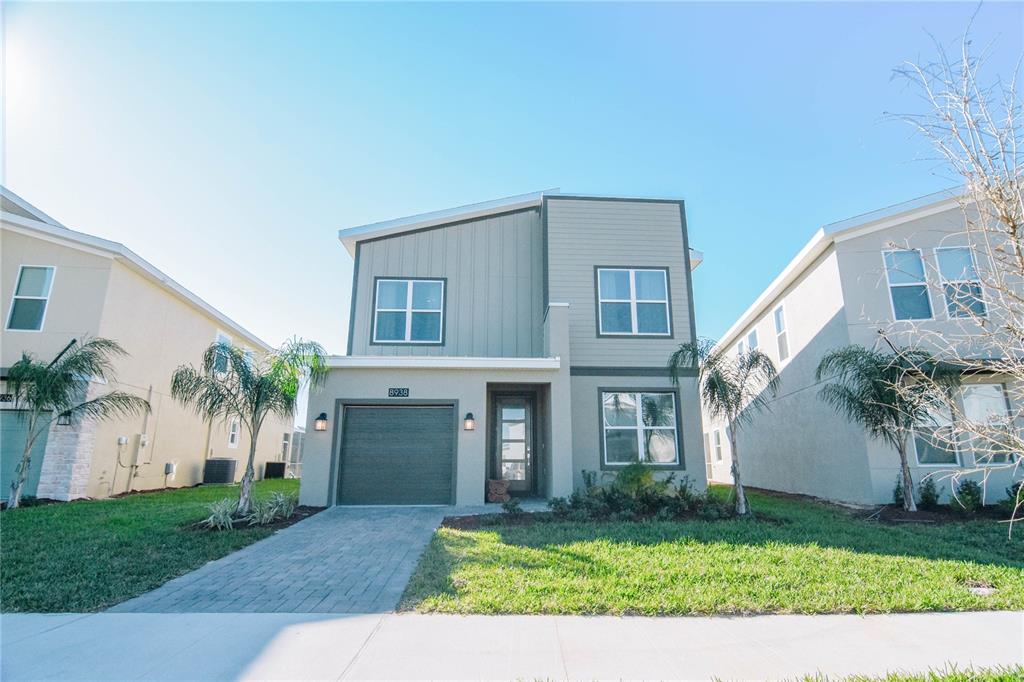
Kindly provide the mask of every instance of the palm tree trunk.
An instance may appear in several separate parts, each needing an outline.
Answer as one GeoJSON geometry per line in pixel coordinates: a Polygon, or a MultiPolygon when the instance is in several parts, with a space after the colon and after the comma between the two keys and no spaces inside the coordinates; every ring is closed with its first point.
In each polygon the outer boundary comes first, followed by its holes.
{"type": "Polygon", "coordinates": [[[737,439],[734,426],[730,425],[728,430],[732,457],[731,471],[733,476],[735,496],[736,494],[735,508],[737,515],[742,516],[746,515],[749,511],[746,497],[741,478],[739,458],[737,452],[737,439]]]}
{"type": "Polygon", "coordinates": [[[33,412],[30,416],[25,445],[20,462],[15,472],[15,476],[11,483],[10,492],[6,506],[10,509],[19,508],[25,483],[27,480],[31,462],[31,451],[36,438],[35,431],[37,419],[37,415],[33,412]]]}
{"type": "Polygon", "coordinates": [[[248,514],[251,509],[251,493],[254,476],[254,461],[256,450],[259,431],[259,427],[257,427],[250,432],[250,446],[246,469],[241,481],[240,488],[239,501],[236,510],[236,514],[240,516],[248,514]]]}
{"type": "Polygon", "coordinates": [[[903,505],[904,509],[909,512],[917,512],[917,507],[914,498],[914,494],[913,483],[909,466],[906,448],[906,438],[904,435],[897,444],[897,448],[901,463],[901,472],[904,492],[903,497],[904,498],[903,505]]]}

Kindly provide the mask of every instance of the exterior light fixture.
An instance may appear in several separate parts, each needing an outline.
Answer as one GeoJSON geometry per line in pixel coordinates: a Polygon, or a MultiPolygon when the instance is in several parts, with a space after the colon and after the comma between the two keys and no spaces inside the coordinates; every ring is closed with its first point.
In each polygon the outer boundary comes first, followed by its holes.
{"type": "Polygon", "coordinates": [[[56,424],[59,426],[67,426],[71,424],[71,416],[70,412],[61,412],[58,416],[56,424]]]}
{"type": "Polygon", "coordinates": [[[326,431],[327,427],[328,418],[326,413],[322,412],[316,419],[314,423],[314,429],[321,432],[326,431]]]}
{"type": "Polygon", "coordinates": [[[475,430],[476,423],[472,412],[467,412],[464,419],[464,430],[469,431],[475,430]]]}

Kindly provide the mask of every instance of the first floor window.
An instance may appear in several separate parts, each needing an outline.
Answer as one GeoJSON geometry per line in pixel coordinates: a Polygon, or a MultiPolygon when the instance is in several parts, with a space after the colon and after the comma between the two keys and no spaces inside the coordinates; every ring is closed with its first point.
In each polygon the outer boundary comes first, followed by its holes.
{"type": "Polygon", "coordinates": [[[723,459],[723,453],[722,434],[720,429],[716,429],[713,433],[715,460],[721,462],[723,459]]]}
{"type": "Polygon", "coordinates": [[[932,319],[932,312],[924,266],[920,251],[914,250],[898,250],[884,252],[884,259],[895,320],[932,319]]]}
{"type": "Polygon", "coordinates": [[[1011,462],[1016,456],[1008,446],[1009,438],[1002,438],[1003,434],[1009,434],[1014,427],[1006,396],[1005,387],[1002,383],[979,383],[962,386],[961,394],[965,419],[969,422],[964,429],[969,433],[964,446],[973,450],[976,463],[980,465],[1001,464],[1011,462]]]}
{"type": "Polygon", "coordinates": [[[598,332],[603,335],[670,336],[667,269],[633,269],[599,268],[597,272],[598,286],[598,332]]]}
{"type": "Polygon", "coordinates": [[[379,343],[441,344],[442,340],[444,289],[444,281],[437,279],[379,279],[376,286],[373,341],[379,343]]]}
{"type": "Polygon", "coordinates": [[[918,464],[923,465],[958,465],[958,456],[954,441],[951,410],[947,407],[932,410],[929,418],[916,425],[913,438],[918,464]]]}
{"type": "Polygon", "coordinates": [[[676,426],[676,394],[672,392],[623,392],[602,392],[603,429],[605,465],[622,465],[638,462],[654,464],[675,464],[679,462],[676,426]]]}
{"type": "Polygon", "coordinates": [[[949,318],[964,317],[985,317],[986,309],[980,281],[974,261],[972,250],[968,247],[947,247],[936,249],[936,256],[949,318]]]}
{"type": "Polygon", "coordinates": [[[232,418],[229,423],[228,438],[228,448],[237,448],[240,434],[240,422],[238,418],[232,418]]]}
{"type": "Polygon", "coordinates": [[[41,331],[49,297],[51,292],[53,276],[55,268],[47,266],[21,266],[18,276],[7,324],[7,329],[25,331],[41,331]]]}

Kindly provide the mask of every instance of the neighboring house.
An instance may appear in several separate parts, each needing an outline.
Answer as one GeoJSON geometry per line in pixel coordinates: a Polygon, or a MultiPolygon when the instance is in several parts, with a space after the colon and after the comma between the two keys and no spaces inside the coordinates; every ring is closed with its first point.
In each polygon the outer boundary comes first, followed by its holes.
{"type": "MultiPolygon", "coordinates": [[[[948,296],[954,291],[967,292],[977,306],[984,306],[985,295],[976,276],[977,253],[966,240],[964,218],[955,196],[943,192],[823,227],[718,342],[716,348],[732,353],[756,347],[768,354],[780,370],[781,387],[769,410],[758,414],[738,434],[743,480],[747,485],[855,503],[891,503],[900,464],[897,453],[819,399],[815,371],[825,352],[853,343],[888,351],[880,330],[898,347],[928,339],[931,334],[968,343],[971,335],[948,296]]],[[[941,416],[936,424],[916,429],[910,451],[912,474],[916,484],[926,475],[975,466],[974,453],[964,447],[954,451],[940,447],[930,436],[931,430],[942,427],[941,416]]],[[[1004,376],[978,375],[966,379],[954,398],[979,422],[988,414],[1021,414],[1022,405],[1012,405],[1004,376]]],[[[730,483],[731,454],[725,424],[705,415],[703,422],[709,479],[730,483]]],[[[993,472],[986,489],[989,502],[1002,497],[1011,477],[1006,468],[993,472]]],[[[948,496],[949,483],[938,487],[948,496]]]]}
{"type": "Polygon", "coordinates": [[[325,388],[311,395],[303,451],[303,504],[482,504],[488,480],[506,479],[513,494],[539,497],[564,496],[583,485],[584,470],[605,478],[630,462],[646,461],[664,471],[689,476],[699,488],[705,487],[699,403],[694,376],[684,376],[675,387],[666,372],[668,356],[682,343],[694,339],[690,269],[700,260],[689,248],[682,201],[573,196],[542,192],[342,230],[338,237],[355,260],[347,355],[333,357],[325,388]]]}
{"type": "MultiPolygon", "coordinates": [[[[210,457],[237,459],[236,476],[240,480],[248,452],[248,437],[237,421],[209,424],[183,408],[168,395],[172,373],[180,364],[200,364],[203,352],[215,340],[227,340],[260,356],[270,347],[121,244],[68,229],[7,190],[0,187],[0,259],[0,292],[4,313],[0,362],[0,381],[25,350],[44,360],[55,357],[71,340],[105,336],[117,342],[130,354],[116,362],[117,384],[89,387],[90,395],[117,388],[149,399],[151,415],[70,426],[54,425],[36,445],[25,494],[61,500],[105,497],[127,491],[186,486],[202,482],[204,460],[210,457]]],[[[12,476],[24,446],[25,424],[9,400],[0,403],[0,497],[6,498],[12,476]]],[[[274,418],[263,429],[259,442],[257,475],[261,477],[264,461],[281,461],[294,425],[274,418]]]]}

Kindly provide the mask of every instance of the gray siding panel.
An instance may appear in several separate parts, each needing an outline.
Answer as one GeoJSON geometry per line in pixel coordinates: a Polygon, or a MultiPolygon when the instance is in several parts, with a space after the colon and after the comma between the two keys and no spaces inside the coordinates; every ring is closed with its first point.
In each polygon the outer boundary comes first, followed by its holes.
{"type": "Polygon", "coordinates": [[[573,199],[550,198],[546,200],[550,301],[569,303],[571,356],[573,365],[606,367],[663,366],[678,345],[694,338],[689,307],[689,276],[679,202],[573,199]],[[668,267],[671,304],[672,337],[597,338],[594,266],[668,267]]]}
{"type": "Polygon", "coordinates": [[[542,235],[539,209],[531,209],[361,243],[351,353],[355,355],[416,355],[514,357],[535,357],[542,354],[542,235]],[[375,277],[447,277],[445,312],[446,342],[440,346],[378,345],[370,343],[375,277]]]}

